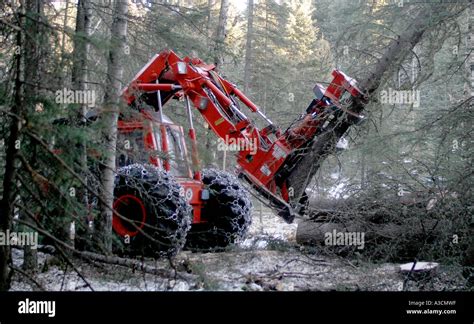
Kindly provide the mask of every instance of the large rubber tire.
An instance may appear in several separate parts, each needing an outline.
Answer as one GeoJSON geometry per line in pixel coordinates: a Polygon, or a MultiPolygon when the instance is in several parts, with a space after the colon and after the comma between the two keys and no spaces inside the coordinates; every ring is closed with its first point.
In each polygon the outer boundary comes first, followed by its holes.
{"type": "Polygon", "coordinates": [[[114,199],[114,210],[127,219],[121,218],[114,212],[113,227],[118,239],[114,244],[115,252],[119,254],[150,256],[155,257],[176,255],[185,244],[187,232],[190,228],[192,217],[192,209],[185,199],[180,194],[180,186],[168,173],[150,165],[133,164],[118,169],[115,182],[114,199]]]}
{"type": "Polygon", "coordinates": [[[236,177],[224,171],[213,169],[204,169],[202,173],[203,182],[209,191],[210,195],[209,199],[205,204],[200,217],[208,223],[192,224],[187,239],[186,248],[195,251],[219,251],[232,244],[236,243],[244,238],[248,230],[251,223],[251,215],[252,203],[248,196],[248,192],[243,188],[236,177]]]}

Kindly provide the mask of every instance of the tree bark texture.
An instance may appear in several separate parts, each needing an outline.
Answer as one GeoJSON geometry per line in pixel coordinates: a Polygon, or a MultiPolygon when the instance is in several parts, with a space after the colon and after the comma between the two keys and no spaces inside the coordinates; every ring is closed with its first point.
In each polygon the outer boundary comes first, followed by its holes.
{"type": "Polygon", "coordinates": [[[112,245],[112,211],[116,161],[117,126],[119,113],[120,99],[120,94],[122,83],[123,67],[127,41],[127,24],[128,4],[128,0],[116,0],[114,10],[113,21],[111,28],[111,42],[107,64],[107,74],[104,101],[104,109],[102,115],[103,122],[105,127],[103,135],[105,147],[103,164],[101,174],[100,197],[101,195],[100,214],[99,218],[96,222],[95,232],[95,237],[99,239],[98,243],[100,248],[106,253],[111,253],[112,245]]]}

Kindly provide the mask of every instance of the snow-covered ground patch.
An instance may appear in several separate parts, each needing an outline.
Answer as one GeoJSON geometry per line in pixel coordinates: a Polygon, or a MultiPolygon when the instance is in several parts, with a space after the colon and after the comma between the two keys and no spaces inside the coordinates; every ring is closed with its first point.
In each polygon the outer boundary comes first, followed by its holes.
{"type": "MultiPolygon", "coordinates": [[[[75,259],[74,264],[85,280],[80,277],[72,267],[58,261],[56,257],[39,253],[39,269],[34,278],[44,289],[54,291],[90,291],[91,287],[96,291],[193,291],[214,290],[247,291],[274,290],[280,291],[307,290],[361,290],[398,291],[404,288],[404,278],[399,271],[399,264],[373,264],[313,254],[298,246],[295,241],[296,224],[288,224],[264,207],[261,213],[258,204],[254,210],[253,223],[245,240],[227,251],[214,253],[193,253],[185,250],[177,256],[171,268],[169,260],[144,260],[145,265],[172,272],[173,275],[161,276],[145,273],[139,270],[115,265],[87,262],[75,259]]],[[[449,269],[441,269],[436,277],[427,285],[422,288],[415,284],[407,288],[411,290],[427,290],[460,289],[459,281],[449,269]]],[[[13,278],[12,291],[29,291],[39,288],[23,275],[16,273],[13,278]]],[[[13,249],[13,260],[16,267],[20,269],[23,256],[22,250],[13,249]]]]}
{"type": "Polygon", "coordinates": [[[288,224],[281,218],[276,215],[268,208],[258,203],[254,207],[254,212],[252,222],[247,237],[240,245],[242,248],[253,249],[264,249],[268,247],[269,242],[280,241],[291,242],[295,242],[297,225],[295,221],[293,224],[288,224]]]}

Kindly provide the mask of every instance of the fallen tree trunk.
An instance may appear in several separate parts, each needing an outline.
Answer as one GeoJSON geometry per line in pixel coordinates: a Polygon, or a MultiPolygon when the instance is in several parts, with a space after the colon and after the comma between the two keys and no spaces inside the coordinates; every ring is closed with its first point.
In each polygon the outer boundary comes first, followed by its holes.
{"type": "Polygon", "coordinates": [[[193,280],[197,278],[197,276],[192,274],[171,270],[160,268],[158,268],[148,265],[141,261],[137,260],[99,254],[91,252],[83,251],[76,251],[75,256],[85,259],[112,265],[119,265],[119,266],[131,268],[131,269],[158,276],[169,278],[178,277],[187,280],[193,280]]]}
{"type": "Polygon", "coordinates": [[[420,237],[433,237],[441,234],[442,229],[448,225],[446,221],[440,221],[433,219],[427,219],[423,220],[415,219],[410,219],[404,224],[389,223],[383,224],[373,224],[354,221],[345,224],[341,223],[324,222],[320,223],[312,221],[303,221],[298,224],[296,236],[296,240],[298,244],[322,245],[326,245],[327,236],[335,233],[354,233],[356,232],[363,233],[365,242],[381,240],[388,241],[393,240],[405,236],[409,238],[420,237]]]}
{"type": "MultiPolygon", "coordinates": [[[[425,32],[436,23],[434,14],[431,7],[428,6],[422,9],[403,33],[391,41],[385,52],[365,78],[359,76],[359,86],[367,95],[369,100],[373,96],[380,85],[384,77],[402,62],[420,40],[425,32]]],[[[303,195],[305,190],[318,170],[323,160],[330,154],[334,152],[337,143],[351,125],[351,121],[346,119],[316,138],[311,147],[304,155],[288,178],[288,182],[293,189],[293,197],[297,203],[303,195]]],[[[362,112],[364,105],[360,100],[355,100],[349,110],[356,113],[362,112]]]]}
{"type": "Polygon", "coordinates": [[[468,267],[472,267],[474,261],[472,245],[474,224],[470,222],[472,212],[469,205],[454,192],[445,191],[436,193],[429,191],[418,191],[399,197],[388,191],[383,191],[375,189],[362,192],[352,198],[335,200],[314,199],[310,200],[308,217],[300,222],[297,229],[296,240],[298,244],[320,248],[342,255],[358,252],[369,258],[387,261],[411,261],[420,257],[432,260],[438,258],[454,257],[457,261],[468,267]],[[364,233],[364,250],[357,249],[353,246],[327,246],[326,241],[328,233],[334,232],[339,233],[364,233]]]}
{"type": "Polygon", "coordinates": [[[39,227],[39,223],[34,224],[26,222],[22,220],[17,220],[17,222],[37,231],[39,233],[49,238],[53,241],[54,246],[43,246],[41,249],[42,252],[55,255],[59,252],[59,256],[65,260],[70,265],[74,268],[77,273],[93,291],[92,287],[77,269],[73,263],[69,258],[70,253],[75,257],[86,260],[125,267],[151,274],[168,278],[176,277],[186,280],[191,280],[196,279],[196,275],[174,269],[157,268],[146,264],[143,261],[134,259],[128,259],[115,256],[98,254],[98,253],[77,250],[72,246],[65,242],[58,239],[42,228],[39,227]],[[67,255],[62,249],[68,250],[67,255]]]}
{"type": "Polygon", "coordinates": [[[351,221],[344,223],[326,222],[320,223],[309,220],[300,222],[297,229],[296,240],[298,244],[321,248],[324,251],[334,253],[338,255],[345,256],[358,252],[372,259],[376,259],[395,262],[408,260],[412,260],[418,257],[425,246],[431,244],[440,237],[443,237],[443,230],[450,226],[449,221],[445,220],[410,218],[401,225],[393,222],[382,224],[376,224],[358,221],[351,221]]]}

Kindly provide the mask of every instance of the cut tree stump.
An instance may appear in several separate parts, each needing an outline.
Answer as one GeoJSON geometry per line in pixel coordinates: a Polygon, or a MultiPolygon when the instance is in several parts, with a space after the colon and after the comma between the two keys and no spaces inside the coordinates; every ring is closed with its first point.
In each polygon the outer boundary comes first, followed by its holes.
{"type": "Polygon", "coordinates": [[[439,265],[438,263],[434,262],[429,262],[420,261],[416,262],[412,262],[400,265],[400,273],[405,274],[417,272],[417,273],[424,272],[431,272],[435,270],[439,265]]]}
{"type": "Polygon", "coordinates": [[[400,265],[400,270],[399,268],[400,273],[404,276],[409,276],[410,279],[417,280],[424,280],[429,279],[435,276],[438,268],[439,264],[435,262],[427,262],[419,261],[417,262],[412,262],[400,265]]]}

